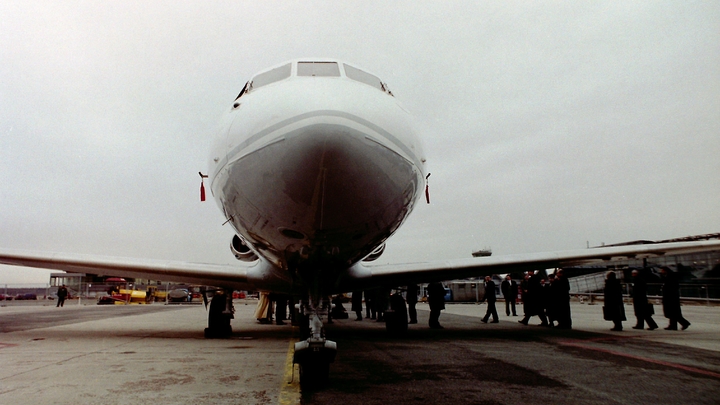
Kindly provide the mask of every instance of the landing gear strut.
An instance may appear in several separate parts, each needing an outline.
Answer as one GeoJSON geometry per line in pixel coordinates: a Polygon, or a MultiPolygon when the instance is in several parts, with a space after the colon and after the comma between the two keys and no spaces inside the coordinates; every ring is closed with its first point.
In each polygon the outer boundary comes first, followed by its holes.
{"type": "Polygon", "coordinates": [[[331,303],[325,299],[319,299],[313,300],[312,298],[306,301],[301,301],[299,305],[300,313],[300,321],[307,325],[307,330],[301,322],[301,333],[304,329],[309,335],[306,340],[295,343],[293,363],[299,364],[300,374],[300,382],[303,387],[312,388],[321,386],[327,382],[329,375],[329,365],[334,361],[337,350],[337,344],[325,338],[322,317],[327,315],[331,303]]]}
{"type": "Polygon", "coordinates": [[[232,334],[231,319],[234,319],[234,310],[231,296],[223,291],[216,291],[213,296],[210,302],[208,321],[208,327],[204,329],[205,338],[229,338],[232,334]]]}

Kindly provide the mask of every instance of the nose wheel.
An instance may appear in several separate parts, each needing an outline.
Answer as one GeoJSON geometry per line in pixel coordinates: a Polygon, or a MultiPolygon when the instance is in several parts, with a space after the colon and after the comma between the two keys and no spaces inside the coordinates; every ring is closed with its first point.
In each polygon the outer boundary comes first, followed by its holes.
{"type": "Polygon", "coordinates": [[[305,340],[295,343],[294,350],[293,363],[298,364],[300,372],[300,383],[305,388],[315,388],[323,386],[328,380],[330,363],[334,361],[337,351],[337,346],[336,342],[325,339],[322,316],[328,314],[329,302],[322,299],[317,301],[310,300],[300,303],[301,322],[307,325],[307,329],[301,325],[301,331],[306,330],[309,335],[305,340]]]}

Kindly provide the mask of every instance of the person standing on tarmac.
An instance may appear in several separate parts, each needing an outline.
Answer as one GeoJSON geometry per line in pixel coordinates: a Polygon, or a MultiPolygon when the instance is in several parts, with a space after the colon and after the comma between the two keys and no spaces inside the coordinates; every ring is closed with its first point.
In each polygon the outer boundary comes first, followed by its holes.
{"type": "Polygon", "coordinates": [[[555,313],[554,316],[558,323],[557,327],[563,329],[572,329],[572,321],[570,303],[570,286],[568,278],[565,275],[563,269],[558,269],[555,274],[555,281],[552,282],[551,287],[553,305],[555,313]]]}
{"type": "Polygon", "coordinates": [[[509,273],[501,284],[501,291],[503,295],[505,302],[506,315],[510,317],[510,308],[512,308],[512,316],[517,316],[516,311],[516,302],[518,290],[518,286],[516,282],[512,279],[509,273]]]}
{"type": "Polygon", "coordinates": [[[353,291],[352,296],[351,305],[351,309],[356,315],[356,321],[362,321],[363,317],[362,316],[362,298],[363,296],[362,291],[353,291]]]}
{"type": "Polygon", "coordinates": [[[646,322],[648,326],[648,330],[653,330],[658,328],[657,323],[653,320],[652,315],[654,312],[652,305],[648,302],[647,293],[647,283],[645,279],[644,274],[640,274],[639,270],[632,270],[632,275],[634,279],[632,294],[634,312],[637,320],[636,324],[632,329],[643,329],[646,322]]]}
{"type": "Polygon", "coordinates": [[[285,320],[287,320],[288,299],[289,299],[288,295],[282,294],[276,294],[275,297],[275,317],[276,325],[285,325],[285,320]]]}
{"type": "Polygon", "coordinates": [[[533,274],[529,271],[526,286],[526,291],[524,288],[522,297],[524,304],[524,312],[525,310],[524,318],[518,322],[528,326],[529,318],[536,315],[540,318],[541,322],[540,326],[549,326],[542,305],[541,275],[539,274],[533,274]]]}
{"type": "Polygon", "coordinates": [[[57,295],[58,301],[56,307],[62,307],[64,306],[64,302],[66,299],[68,295],[68,291],[65,285],[63,284],[58,290],[57,295]]]}
{"type": "Polygon", "coordinates": [[[427,288],[428,296],[428,301],[430,309],[429,327],[435,329],[444,329],[439,323],[439,318],[441,310],[445,309],[445,289],[440,282],[429,283],[427,288]]]}
{"type": "Polygon", "coordinates": [[[521,292],[521,297],[523,305],[523,309],[524,317],[528,317],[528,313],[530,309],[530,304],[528,301],[529,297],[528,290],[529,278],[532,272],[525,272],[523,279],[521,282],[519,287],[521,292]]]}
{"type": "Polygon", "coordinates": [[[375,291],[376,295],[374,300],[375,310],[377,314],[377,322],[385,322],[385,318],[384,316],[387,309],[388,309],[391,290],[387,288],[382,288],[375,291]]]}
{"type": "Polygon", "coordinates": [[[417,324],[417,314],[416,307],[417,301],[417,296],[419,289],[418,285],[413,283],[407,286],[406,295],[406,299],[408,306],[408,314],[410,319],[408,323],[411,324],[417,324]]]}
{"type": "Polygon", "coordinates": [[[496,297],[495,284],[492,280],[492,276],[485,276],[485,292],[482,301],[487,301],[487,310],[485,316],[480,320],[484,323],[487,323],[492,314],[493,319],[490,323],[499,323],[498,316],[496,309],[496,297]]]}
{"type": "Polygon", "coordinates": [[[254,315],[258,322],[262,324],[270,324],[272,315],[271,308],[271,303],[269,297],[269,293],[265,292],[260,292],[257,307],[256,305],[255,315],[254,315]]]}
{"type": "Polygon", "coordinates": [[[373,320],[377,319],[376,318],[375,301],[374,296],[375,298],[376,290],[365,290],[364,293],[366,313],[366,318],[373,320]]]}
{"type": "Polygon", "coordinates": [[[668,267],[661,267],[661,274],[664,281],[662,292],[662,298],[663,310],[665,317],[669,319],[669,326],[663,329],[670,330],[676,330],[679,322],[683,331],[690,326],[690,322],[685,319],[682,315],[680,300],[679,285],[679,281],[676,273],[672,272],[668,267]]]}
{"type": "Polygon", "coordinates": [[[609,271],[606,276],[604,291],[604,304],[603,311],[605,320],[613,321],[614,327],[610,330],[615,331],[623,331],[622,321],[626,320],[624,308],[622,289],[620,282],[617,279],[615,272],[609,271]]]}
{"type": "Polygon", "coordinates": [[[540,280],[541,284],[541,306],[548,320],[548,325],[551,327],[555,327],[554,322],[556,319],[556,315],[554,297],[552,293],[551,287],[555,280],[554,274],[549,274],[547,280],[543,279],[540,280]]]}

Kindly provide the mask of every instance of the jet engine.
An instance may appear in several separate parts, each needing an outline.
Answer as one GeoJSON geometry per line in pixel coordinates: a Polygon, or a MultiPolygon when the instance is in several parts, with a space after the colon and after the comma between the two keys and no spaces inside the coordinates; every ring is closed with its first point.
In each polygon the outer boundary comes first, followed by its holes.
{"type": "Polygon", "coordinates": [[[375,260],[379,258],[383,253],[385,249],[385,245],[383,242],[383,244],[379,246],[369,255],[362,260],[365,262],[370,262],[375,260]]]}
{"type": "Polygon", "coordinates": [[[258,260],[258,256],[248,247],[244,240],[237,235],[234,235],[231,242],[230,248],[233,254],[237,259],[241,261],[250,262],[258,260]]]}

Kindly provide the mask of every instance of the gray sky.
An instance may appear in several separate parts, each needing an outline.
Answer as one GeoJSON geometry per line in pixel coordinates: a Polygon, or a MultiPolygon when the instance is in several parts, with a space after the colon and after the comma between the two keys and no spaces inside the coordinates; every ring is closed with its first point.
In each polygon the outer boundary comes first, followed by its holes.
{"type": "MultiPolygon", "coordinates": [[[[406,108],[417,115],[429,160],[431,205],[419,204],[408,221],[389,242],[380,264],[469,257],[472,250],[491,246],[495,255],[573,249],[639,239],[662,239],[720,231],[720,3],[712,1],[556,2],[302,2],[46,2],[0,1],[0,247],[221,263],[236,262],[227,249],[232,233],[213,202],[199,203],[199,170],[204,171],[218,119],[250,77],[259,70],[298,57],[333,57],[354,63],[380,76],[406,108]]],[[[0,266],[0,283],[47,282],[48,272],[0,266]]]]}

